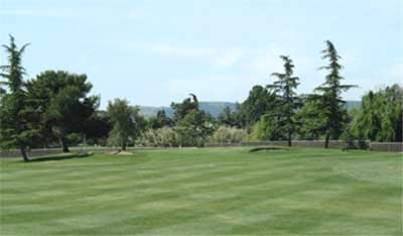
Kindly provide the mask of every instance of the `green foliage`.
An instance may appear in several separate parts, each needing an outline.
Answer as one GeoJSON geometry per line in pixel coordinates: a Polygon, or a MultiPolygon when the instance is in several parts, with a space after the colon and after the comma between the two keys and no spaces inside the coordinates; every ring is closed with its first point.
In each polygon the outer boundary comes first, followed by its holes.
{"type": "Polygon", "coordinates": [[[136,139],[139,137],[145,126],[145,122],[144,118],[140,115],[138,107],[134,107],[130,106],[128,101],[123,99],[116,99],[113,101],[109,101],[107,111],[113,127],[109,134],[108,143],[110,145],[120,145],[122,150],[126,150],[127,145],[130,144],[134,145],[136,139]]]}
{"type": "Polygon", "coordinates": [[[213,124],[210,117],[203,111],[196,110],[192,110],[186,114],[183,119],[179,121],[175,127],[175,130],[178,134],[178,138],[180,146],[203,146],[208,136],[211,135],[214,130],[213,124]]]}
{"type": "Polygon", "coordinates": [[[265,114],[260,117],[259,121],[254,124],[252,128],[251,133],[249,136],[249,139],[254,141],[269,140],[281,140],[286,139],[286,137],[283,131],[284,131],[279,123],[279,119],[272,115],[265,114]]]}
{"type": "Polygon", "coordinates": [[[210,136],[208,141],[212,143],[219,143],[223,144],[228,143],[239,143],[247,138],[247,130],[238,128],[225,126],[221,126],[216,129],[212,135],[213,136],[210,136]]]}
{"type": "Polygon", "coordinates": [[[219,125],[233,127],[238,127],[238,128],[242,127],[242,121],[240,115],[240,107],[238,103],[235,111],[232,111],[230,107],[228,106],[225,107],[222,111],[217,118],[217,122],[219,125]]]}
{"type": "Polygon", "coordinates": [[[316,140],[320,138],[325,129],[325,125],[324,119],[319,119],[318,115],[320,107],[320,102],[317,98],[313,99],[309,96],[310,97],[305,98],[303,103],[303,107],[297,112],[296,117],[297,120],[300,125],[297,131],[299,139],[308,140],[316,140]]]}
{"type": "Polygon", "coordinates": [[[263,87],[259,85],[255,85],[249,93],[249,95],[245,101],[242,104],[240,108],[240,115],[242,118],[243,127],[250,127],[254,124],[259,120],[261,116],[269,111],[274,107],[275,94],[270,92],[268,89],[263,87]]]}
{"type": "Polygon", "coordinates": [[[81,141],[82,143],[83,136],[79,133],[70,133],[66,135],[66,140],[69,145],[73,145],[77,146],[81,141]]]}
{"type": "Polygon", "coordinates": [[[271,85],[267,87],[272,89],[276,95],[275,105],[276,105],[271,113],[271,117],[265,118],[266,120],[270,121],[270,125],[267,127],[272,131],[267,135],[272,138],[276,137],[275,133],[280,133],[279,131],[283,130],[280,132],[285,134],[289,146],[292,145],[291,141],[295,132],[297,128],[296,113],[298,108],[302,105],[300,99],[297,95],[295,91],[299,83],[299,78],[294,76],[293,77],[294,69],[294,65],[290,57],[286,56],[279,56],[284,62],[284,73],[273,73],[272,76],[274,76],[278,79],[271,85]]]}
{"type": "Polygon", "coordinates": [[[33,107],[29,106],[28,99],[25,87],[25,83],[23,77],[25,73],[25,68],[21,65],[22,55],[28,44],[26,44],[19,49],[15,42],[15,40],[10,34],[10,45],[2,45],[8,55],[8,64],[0,66],[1,71],[0,76],[6,80],[0,82],[1,89],[0,102],[0,122],[1,126],[0,133],[0,145],[4,148],[9,148],[14,147],[19,148],[24,159],[26,162],[28,159],[26,149],[32,142],[33,138],[37,132],[37,123],[31,119],[34,112],[33,107]]]}
{"type": "Polygon", "coordinates": [[[339,61],[341,58],[333,44],[329,41],[326,41],[326,49],[322,50],[323,57],[321,58],[328,60],[329,64],[326,66],[319,68],[328,71],[325,82],[314,90],[319,94],[312,95],[311,99],[317,100],[317,110],[318,114],[315,122],[323,125],[322,129],[325,136],[325,148],[328,147],[329,138],[338,139],[341,134],[342,134],[344,127],[348,121],[347,111],[344,105],[345,103],[341,97],[341,93],[355,86],[352,85],[342,85],[340,81],[344,78],[340,74],[342,67],[339,61]]]}
{"type": "Polygon", "coordinates": [[[94,113],[93,114],[93,115],[86,120],[83,131],[85,135],[85,140],[86,144],[91,145],[106,145],[106,141],[110,132],[112,128],[112,125],[110,120],[106,112],[104,111],[98,111],[94,113]]]}
{"type": "Polygon", "coordinates": [[[180,146],[203,146],[207,138],[214,130],[212,117],[203,111],[199,110],[199,105],[197,97],[193,94],[190,94],[192,98],[187,98],[181,103],[172,103],[172,107],[174,110],[174,121],[175,125],[174,129],[177,134],[177,139],[180,146]]]}
{"type": "Polygon", "coordinates": [[[157,113],[156,117],[151,117],[149,120],[148,124],[151,129],[158,129],[167,126],[172,126],[173,122],[166,114],[164,110],[159,110],[157,113]]]}
{"type": "Polygon", "coordinates": [[[82,75],[72,74],[65,71],[46,71],[41,73],[33,80],[28,81],[27,86],[30,99],[36,108],[40,111],[40,116],[36,118],[41,124],[41,133],[44,138],[50,134],[56,136],[63,148],[63,152],[68,152],[68,143],[65,137],[71,133],[84,133],[87,121],[94,113],[99,104],[99,98],[95,96],[87,96],[93,86],[87,80],[87,75],[82,75]]]}
{"type": "Polygon", "coordinates": [[[175,147],[179,146],[179,138],[177,133],[173,128],[169,127],[161,127],[163,128],[155,129],[149,129],[145,132],[143,134],[141,139],[141,143],[146,146],[163,147],[175,147]]]}
{"type": "Polygon", "coordinates": [[[192,94],[191,93],[191,98],[184,99],[182,103],[172,103],[171,106],[174,111],[174,114],[173,121],[176,123],[183,119],[187,114],[193,110],[199,110],[199,103],[196,96],[192,94]]]}
{"type": "Polygon", "coordinates": [[[362,106],[355,116],[351,128],[353,133],[357,138],[365,140],[377,141],[402,142],[402,131],[403,93],[403,88],[396,84],[376,92],[371,91],[362,98],[362,106]]]}

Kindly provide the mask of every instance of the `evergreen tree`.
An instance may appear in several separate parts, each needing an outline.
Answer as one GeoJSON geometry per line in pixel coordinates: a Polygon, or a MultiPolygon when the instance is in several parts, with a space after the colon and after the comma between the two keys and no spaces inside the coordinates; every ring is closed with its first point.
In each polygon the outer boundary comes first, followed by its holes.
{"type": "Polygon", "coordinates": [[[344,127],[348,120],[347,111],[344,105],[345,103],[341,97],[341,93],[355,86],[353,85],[342,85],[341,81],[343,78],[340,73],[342,66],[339,62],[341,58],[331,41],[326,41],[326,49],[322,50],[323,57],[321,58],[328,60],[329,64],[326,66],[319,68],[328,71],[325,82],[314,90],[320,94],[312,95],[312,98],[318,100],[318,118],[322,120],[323,125],[323,130],[325,137],[325,148],[328,148],[329,140],[331,138],[337,139],[343,131],[344,127]]]}
{"type": "Polygon", "coordinates": [[[276,101],[275,114],[278,119],[277,124],[280,125],[279,129],[286,133],[286,137],[288,141],[288,146],[292,146],[292,139],[293,135],[296,130],[296,121],[295,116],[297,109],[301,106],[301,102],[295,91],[299,83],[299,78],[294,76],[293,77],[294,67],[295,67],[290,57],[286,56],[279,56],[284,62],[284,73],[272,73],[272,75],[278,79],[271,85],[267,87],[275,91],[276,96],[276,101]]]}
{"type": "Polygon", "coordinates": [[[36,108],[41,111],[40,121],[42,134],[45,135],[50,132],[57,137],[62,147],[63,152],[69,152],[67,137],[70,133],[85,133],[85,125],[87,121],[94,113],[99,104],[99,98],[96,96],[87,96],[93,85],[87,81],[87,76],[83,74],[82,75],[72,74],[65,71],[46,71],[41,73],[33,80],[28,81],[27,86],[30,98],[34,103],[36,108]]]}
{"type": "Polygon", "coordinates": [[[27,94],[25,88],[25,83],[23,77],[25,73],[25,70],[21,63],[23,54],[26,48],[30,44],[25,44],[20,48],[16,45],[14,37],[10,35],[10,45],[3,45],[8,55],[8,64],[0,66],[1,73],[0,76],[6,80],[1,82],[2,88],[1,87],[0,104],[0,140],[1,146],[6,148],[15,147],[19,148],[24,161],[28,161],[27,149],[32,141],[33,137],[36,133],[36,124],[30,119],[33,112],[36,112],[28,105],[27,94]]]}

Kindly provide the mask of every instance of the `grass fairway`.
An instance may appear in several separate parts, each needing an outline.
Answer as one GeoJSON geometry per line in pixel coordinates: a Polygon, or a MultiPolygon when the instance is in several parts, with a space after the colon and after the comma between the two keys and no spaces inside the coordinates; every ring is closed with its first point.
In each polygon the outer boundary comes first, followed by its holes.
{"type": "Polygon", "coordinates": [[[167,235],[340,235],[401,235],[401,174],[401,154],[354,151],[345,152],[338,150],[306,149],[276,150],[249,153],[247,148],[209,148],[197,149],[138,151],[132,156],[116,156],[94,155],[90,157],[27,163],[14,160],[1,160],[1,235],[73,235],[77,234],[106,235],[132,234],[167,235]]]}

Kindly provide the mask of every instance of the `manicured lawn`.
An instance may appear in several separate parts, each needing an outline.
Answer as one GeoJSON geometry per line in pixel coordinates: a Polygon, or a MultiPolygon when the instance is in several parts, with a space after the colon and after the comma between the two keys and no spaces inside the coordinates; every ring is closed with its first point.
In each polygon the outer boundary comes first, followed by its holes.
{"type": "Polygon", "coordinates": [[[246,235],[401,235],[401,174],[401,154],[379,153],[375,152],[308,149],[276,150],[250,153],[248,148],[213,148],[207,149],[157,150],[135,152],[133,156],[115,156],[97,155],[81,158],[25,163],[15,160],[0,160],[1,200],[0,235],[74,235],[78,234],[105,235],[131,234],[170,235],[246,235]]]}

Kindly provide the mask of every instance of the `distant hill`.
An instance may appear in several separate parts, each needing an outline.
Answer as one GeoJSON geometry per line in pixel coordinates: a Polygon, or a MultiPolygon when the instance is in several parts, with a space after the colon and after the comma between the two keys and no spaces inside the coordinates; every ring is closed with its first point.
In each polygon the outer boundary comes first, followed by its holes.
{"type": "MultiPolygon", "coordinates": [[[[200,109],[206,111],[206,112],[211,114],[213,117],[217,117],[224,108],[228,106],[231,110],[235,110],[236,103],[228,102],[199,102],[199,105],[200,109]]],[[[139,106],[141,114],[142,114],[146,117],[151,117],[156,116],[156,115],[159,110],[163,110],[166,112],[167,116],[172,117],[173,115],[173,110],[171,107],[167,107],[163,106],[162,107],[144,106],[139,106]]]]}
{"type": "Polygon", "coordinates": [[[140,110],[140,112],[143,116],[149,118],[147,117],[152,117],[156,116],[157,112],[160,110],[164,110],[167,115],[167,116],[171,117],[173,116],[173,112],[172,108],[168,107],[162,107],[144,106],[139,106],[140,110]]]}
{"type": "Polygon", "coordinates": [[[354,108],[356,108],[357,109],[361,107],[361,101],[347,101],[346,104],[347,109],[350,110],[354,108]]]}
{"type": "MultiPolygon", "coordinates": [[[[203,110],[210,114],[214,117],[218,117],[218,116],[224,108],[228,106],[232,110],[234,110],[236,106],[236,103],[230,102],[200,102],[199,105],[201,110],[203,110]]],[[[156,116],[156,115],[159,110],[163,110],[166,112],[167,116],[172,117],[173,115],[173,111],[171,107],[167,107],[161,106],[163,107],[143,106],[139,106],[141,114],[146,117],[151,117],[156,116]]],[[[353,108],[359,108],[361,103],[360,101],[347,101],[346,106],[349,110],[353,108]]]]}

